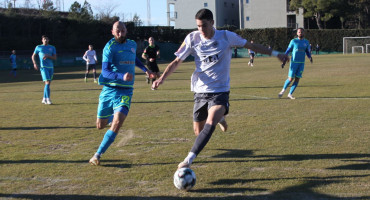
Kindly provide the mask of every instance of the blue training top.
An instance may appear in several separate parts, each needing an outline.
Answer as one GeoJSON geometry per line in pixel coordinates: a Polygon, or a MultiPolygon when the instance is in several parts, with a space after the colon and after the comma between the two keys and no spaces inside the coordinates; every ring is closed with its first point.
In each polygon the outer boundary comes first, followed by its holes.
{"type": "Polygon", "coordinates": [[[146,73],[146,68],[136,57],[136,53],[137,45],[135,41],[127,39],[125,43],[118,43],[113,37],[105,46],[103,50],[102,65],[102,72],[99,78],[99,85],[115,86],[133,88],[135,77],[135,65],[142,69],[146,73]],[[124,81],[123,78],[125,73],[129,73],[133,75],[133,79],[130,81],[124,81]]]}
{"type": "Polygon", "coordinates": [[[51,59],[46,59],[44,60],[43,58],[46,54],[50,56],[52,56],[56,55],[56,50],[54,46],[50,45],[39,45],[35,47],[34,53],[39,55],[40,62],[40,66],[44,68],[52,68],[54,67],[53,62],[51,59]]]}
{"type": "Polygon", "coordinates": [[[311,58],[310,50],[310,46],[308,41],[309,40],[296,38],[291,40],[285,53],[287,56],[289,52],[292,52],[291,61],[293,63],[304,63],[305,61],[305,54],[307,54],[308,58],[311,58]]]}

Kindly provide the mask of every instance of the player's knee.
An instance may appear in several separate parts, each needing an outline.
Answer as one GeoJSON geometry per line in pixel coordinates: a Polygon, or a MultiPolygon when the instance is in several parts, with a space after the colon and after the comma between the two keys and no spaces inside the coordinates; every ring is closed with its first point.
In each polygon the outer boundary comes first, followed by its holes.
{"type": "Polygon", "coordinates": [[[96,123],[96,128],[100,130],[101,129],[105,128],[107,124],[108,123],[103,123],[103,122],[98,120],[96,123]]]}

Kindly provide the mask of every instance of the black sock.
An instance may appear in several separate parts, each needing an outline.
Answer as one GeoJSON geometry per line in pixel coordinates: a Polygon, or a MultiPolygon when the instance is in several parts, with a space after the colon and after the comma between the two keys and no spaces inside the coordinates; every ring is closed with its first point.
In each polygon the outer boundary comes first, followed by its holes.
{"type": "Polygon", "coordinates": [[[205,124],[204,128],[203,129],[199,134],[197,137],[191,150],[191,152],[195,153],[197,155],[199,154],[208,142],[211,137],[213,132],[214,132],[215,128],[216,127],[209,124],[205,124]]]}

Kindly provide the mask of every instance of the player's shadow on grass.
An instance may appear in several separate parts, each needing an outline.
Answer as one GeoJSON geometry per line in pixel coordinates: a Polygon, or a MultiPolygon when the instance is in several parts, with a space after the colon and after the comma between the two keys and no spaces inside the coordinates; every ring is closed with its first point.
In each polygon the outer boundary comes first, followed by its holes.
{"type": "Polygon", "coordinates": [[[60,127],[54,126],[56,127],[0,127],[0,130],[35,130],[52,129],[50,130],[57,129],[84,129],[88,128],[95,129],[97,128],[94,126],[87,126],[71,127],[60,127]]]}
{"type": "MultiPolygon", "coordinates": [[[[344,178],[358,178],[369,177],[370,175],[366,175],[338,176],[320,177],[305,177],[279,178],[257,179],[221,179],[215,182],[209,184],[222,186],[224,193],[235,193],[235,189],[239,190],[241,184],[250,184],[254,182],[267,182],[265,185],[269,184],[268,182],[272,182],[288,180],[288,181],[293,180],[303,180],[303,184],[294,185],[284,188],[278,191],[265,194],[253,195],[252,199],[256,198],[257,199],[315,199],[339,199],[343,200],[350,199],[365,199],[370,197],[368,196],[362,196],[346,198],[338,197],[332,195],[324,194],[315,191],[315,188],[337,183],[345,182],[344,178]],[[239,188],[225,188],[237,184],[238,184],[239,188]]],[[[198,191],[203,192],[210,193],[210,190],[214,190],[214,192],[218,192],[219,187],[214,189],[202,189],[198,191]]],[[[262,191],[269,191],[266,189],[259,189],[262,191]]],[[[253,189],[250,190],[253,191],[253,189]]]]}
{"type": "Polygon", "coordinates": [[[253,155],[253,151],[251,150],[233,149],[215,149],[219,151],[225,151],[222,153],[217,154],[213,156],[211,157],[213,158],[243,158],[248,157],[253,155]]]}
{"type": "MultiPolygon", "coordinates": [[[[87,162],[89,161],[84,159],[82,160],[45,160],[39,159],[41,160],[0,160],[0,164],[34,164],[39,163],[37,164],[52,163],[63,163],[67,164],[72,163],[77,163],[90,164],[87,162]]],[[[121,161],[123,160],[104,160],[104,162],[109,163],[123,162],[121,161]]]]}

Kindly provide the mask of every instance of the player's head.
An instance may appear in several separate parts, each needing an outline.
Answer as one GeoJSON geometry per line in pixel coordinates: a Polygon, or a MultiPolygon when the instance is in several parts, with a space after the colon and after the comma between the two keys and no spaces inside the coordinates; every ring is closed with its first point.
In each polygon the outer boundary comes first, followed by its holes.
{"type": "Polygon", "coordinates": [[[202,9],[198,11],[195,16],[197,27],[201,34],[206,38],[210,38],[213,36],[214,32],[213,26],[214,24],[213,16],[212,12],[208,9],[202,9]]]}
{"type": "Polygon", "coordinates": [[[49,44],[49,40],[48,36],[44,35],[42,35],[42,41],[43,45],[48,45],[49,44]]]}
{"type": "Polygon", "coordinates": [[[297,35],[299,39],[300,37],[300,39],[304,37],[304,29],[302,28],[298,28],[297,31],[297,35]]]}
{"type": "Polygon", "coordinates": [[[12,50],[12,54],[16,54],[16,50],[12,50]]]}
{"type": "Polygon", "coordinates": [[[150,37],[148,40],[150,46],[153,46],[155,41],[153,37],[150,37]]]}
{"type": "Polygon", "coordinates": [[[89,50],[93,50],[93,45],[90,45],[88,46],[89,50]]]}
{"type": "Polygon", "coordinates": [[[127,31],[126,27],[124,23],[120,21],[118,21],[114,23],[113,26],[112,30],[112,34],[116,40],[116,41],[120,43],[124,43],[126,41],[126,37],[127,31]]]}

